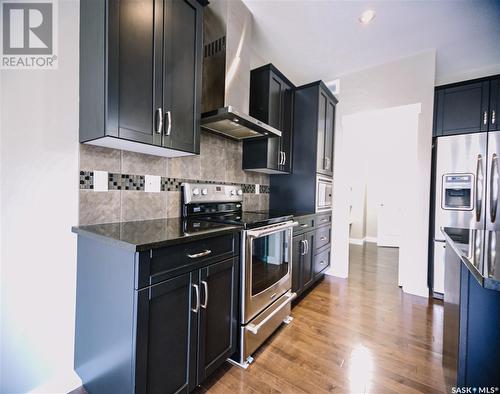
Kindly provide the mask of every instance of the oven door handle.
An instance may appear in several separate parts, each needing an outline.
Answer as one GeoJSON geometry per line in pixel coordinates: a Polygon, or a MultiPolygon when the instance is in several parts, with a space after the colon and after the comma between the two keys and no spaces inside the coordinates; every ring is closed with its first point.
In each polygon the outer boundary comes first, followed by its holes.
{"type": "Polygon", "coordinates": [[[248,230],[246,235],[252,238],[258,238],[276,233],[298,225],[298,222],[287,222],[282,224],[269,226],[269,227],[261,229],[262,230],[248,230]]]}
{"type": "Polygon", "coordinates": [[[252,323],[249,324],[244,328],[254,334],[258,334],[259,330],[282,309],[288,305],[294,298],[296,298],[297,294],[295,292],[285,296],[288,298],[280,305],[269,315],[258,324],[256,325],[252,323]]]}

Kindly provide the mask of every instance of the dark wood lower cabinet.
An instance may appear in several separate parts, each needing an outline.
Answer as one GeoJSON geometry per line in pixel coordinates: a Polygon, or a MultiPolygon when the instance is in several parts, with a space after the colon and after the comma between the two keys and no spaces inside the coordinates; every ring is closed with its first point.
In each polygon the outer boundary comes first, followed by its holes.
{"type": "MultiPolygon", "coordinates": [[[[292,259],[292,291],[299,295],[305,290],[312,286],[323,274],[326,269],[330,266],[330,236],[331,226],[327,225],[312,227],[303,227],[309,229],[303,233],[299,225],[293,238],[292,259]],[[328,243],[316,241],[318,236],[328,239],[328,243]]],[[[309,222],[313,223],[317,220],[308,218],[309,222]]],[[[300,217],[298,220],[301,223],[300,217]]]]}
{"type": "Polygon", "coordinates": [[[196,272],[183,275],[139,291],[137,299],[138,310],[136,348],[136,393],[188,393],[195,385],[195,378],[196,364],[190,360],[196,360],[197,313],[192,310],[196,307],[196,296],[192,290],[197,283],[196,272]]]}
{"type": "Polygon", "coordinates": [[[200,275],[201,306],[199,320],[198,369],[198,384],[213,372],[229,357],[236,352],[237,321],[238,279],[238,259],[233,259],[214,264],[201,270],[200,275]]]}
{"type": "Polygon", "coordinates": [[[233,258],[209,266],[138,291],[136,378],[136,393],[158,394],[171,393],[189,393],[236,351],[238,283],[238,258],[233,258]]]}

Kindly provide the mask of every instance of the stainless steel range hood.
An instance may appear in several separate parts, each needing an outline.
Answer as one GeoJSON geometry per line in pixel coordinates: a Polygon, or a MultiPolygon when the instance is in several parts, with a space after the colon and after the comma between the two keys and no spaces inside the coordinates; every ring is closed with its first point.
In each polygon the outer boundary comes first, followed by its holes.
{"type": "Polygon", "coordinates": [[[204,12],[204,49],[201,127],[211,132],[220,134],[226,137],[238,140],[250,138],[263,138],[280,136],[282,132],[248,115],[249,111],[252,15],[245,5],[239,0],[214,0],[209,3],[204,12]]]}

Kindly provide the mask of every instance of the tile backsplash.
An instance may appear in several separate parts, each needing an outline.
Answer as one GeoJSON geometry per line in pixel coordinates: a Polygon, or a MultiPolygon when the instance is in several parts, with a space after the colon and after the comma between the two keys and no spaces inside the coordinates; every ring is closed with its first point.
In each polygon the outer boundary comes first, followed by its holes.
{"type": "Polygon", "coordinates": [[[82,144],[80,144],[80,179],[79,202],[79,225],[175,217],[181,216],[181,199],[180,184],[184,181],[196,181],[241,184],[245,193],[243,202],[245,209],[267,209],[269,204],[269,175],[242,170],[242,143],[230,140],[202,131],[200,143],[200,155],[174,158],[167,158],[82,144]],[[108,171],[108,192],[94,192],[93,187],[93,171],[108,171]],[[161,177],[161,193],[144,192],[144,175],[155,175],[161,177]],[[263,185],[260,195],[255,193],[255,184],[263,185]]]}

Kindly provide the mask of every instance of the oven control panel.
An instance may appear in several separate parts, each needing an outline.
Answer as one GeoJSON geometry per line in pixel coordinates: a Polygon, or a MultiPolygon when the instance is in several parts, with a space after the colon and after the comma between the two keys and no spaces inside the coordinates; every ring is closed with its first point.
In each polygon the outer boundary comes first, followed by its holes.
{"type": "Polygon", "coordinates": [[[207,184],[205,183],[184,183],[180,186],[182,187],[183,199],[185,204],[201,202],[241,202],[243,199],[243,191],[240,185],[207,184]]]}

